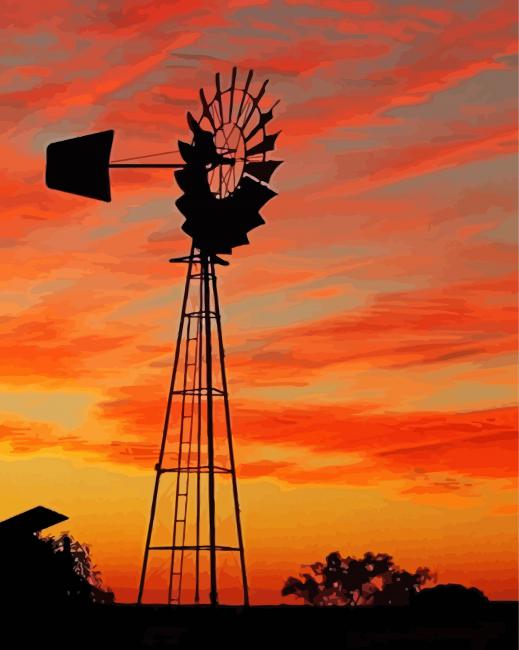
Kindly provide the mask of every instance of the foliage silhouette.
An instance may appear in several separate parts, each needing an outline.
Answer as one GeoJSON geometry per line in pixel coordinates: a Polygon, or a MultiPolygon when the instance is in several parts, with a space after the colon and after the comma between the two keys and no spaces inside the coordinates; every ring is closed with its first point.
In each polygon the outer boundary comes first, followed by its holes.
{"type": "Polygon", "coordinates": [[[51,536],[43,537],[34,532],[11,539],[0,539],[0,551],[2,579],[2,588],[0,592],[1,605],[13,607],[43,607],[52,608],[65,605],[84,605],[92,603],[111,603],[115,600],[113,593],[103,588],[100,573],[93,564],[88,546],[81,544],[66,533],[56,538],[51,536]]]}
{"type": "Polygon", "coordinates": [[[339,552],[332,552],[326,558],[325,563],[317,562],[308,566],[313,574],[305,573],[300,575],[303,580],[291,576],[286,580],[281,592],[283,596],[294,595],[304,599],[306,604],[321,606],[337,605],[344,606],[373,605],[408,605],[413,597],[419,592],[425,583],[434,579],[429,568],[419,566],[413,574],[401,569],[394,564],[392,556],[387,554],[366,552],[362,558],[348,557],[342,558],[339,552]]]}
{"type": "Polygon", "coordinates": [[[426,589],[413,599],[412,604],[415,616],[419,618],[427,618],[432,611],[446,623],[461,623],[482,616],[483,612],[489,605],[489,601],[482,591],[474,587],[468,588],[460,584],[439,584],[431,589],[426,589]]]}

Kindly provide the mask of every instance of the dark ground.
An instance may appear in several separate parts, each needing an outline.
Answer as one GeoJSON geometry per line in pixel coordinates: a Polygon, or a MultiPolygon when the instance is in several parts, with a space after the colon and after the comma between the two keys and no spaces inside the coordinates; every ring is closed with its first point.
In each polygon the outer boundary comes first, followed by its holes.
{"type": "Polygon", "coordinates": [[[2,636],[0,646],[4,650],[23,648],[109,648],[125,650],[155,648],[243,648],[338,649],[459,650],[517,650],[517,602],[494,602],[477,612],[458,612],[447,606],[435,611],[420,611],[413,607],[327,608],[292,606],[238,608],[234,607],[194,607],[168,608],[164,606],[101,605],[79,610],[52,609],[44,614],[41,610],[23,615],[23,620],[15,614],[7,615],[4,609],[1,621],[2,636]]]}

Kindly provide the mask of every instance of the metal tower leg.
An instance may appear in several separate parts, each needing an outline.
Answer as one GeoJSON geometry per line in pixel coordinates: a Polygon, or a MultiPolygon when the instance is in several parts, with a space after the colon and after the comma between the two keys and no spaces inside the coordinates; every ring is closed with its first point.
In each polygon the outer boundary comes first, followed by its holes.
{"type": "Polygon", "coordinates": [[[206,382],[206,422],[207,428],[208,462],[209,517],[210,573],[210,601],[213,606],[218,604],[216,565],[216,556],[215,497],[214,462],[214,438],[213,413],[212,353],[211,310],[210,285],[210,263],[208,255],[203,254],[201,266],[204,286],[204,298],[203,305],[205,332],[206,382]]]}
{"type": "MultiPolygon", "coordinates": [[[[195,552],[195,584],[194,601],[197,605],[200,601],[200,536],[201,514],[201,453],[202,431],[202,392],[201,390],[203,378],[203,325],[202,318],[199,318],[198,325],[198,337],[199,335],[197,376],[199,389],[197,399],[197,454],[196,499],[196,522],[195,543],[196,547],[195,552]]],[[[203,303],[203,284],[200,280],[199,287],[199,298],[198,303],[200,307],[203,303]]]]}
{"type": "Polygon", "coordinates": [[[243,591],[244,606],[249,606],[249,598],[244,549],[240,512],[238,492],[232,435],[229,399],[225,363],[225,355],[218,295],[216,274],[213,261],[211,261],[211,269],[217,329],[222,387],[223,392],[228,446],[233,492],[236,527],[238,540],[243,591]]]}
{"type": "Polygon", "coordinates": [[[137,603],[141,605],[144,588],[151,541],[156,511],[157,501],[160,481],[168,431],[177,370],[180,353],[186,311],[193,265],[194,247],[192,247],[189,257],[187,274],[181,309],[181,314],[178,333],[171,379],[165,416],[158,462],[155,467],[156,473],[146,541],[142,568],[139,586],[137,603]]]}

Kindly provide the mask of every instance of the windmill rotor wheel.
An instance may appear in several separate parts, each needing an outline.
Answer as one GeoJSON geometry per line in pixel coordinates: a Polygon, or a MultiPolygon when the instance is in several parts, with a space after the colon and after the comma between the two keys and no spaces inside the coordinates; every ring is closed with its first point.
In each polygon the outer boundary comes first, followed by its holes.
{"type": "Polygon", "coordinates": [[[266,152],[274,147],[268,146],[269,138],[264,127],[272,117],[272,111],[277,101],[267,113],[261,113],[260,101],[264,94],[267,82],[265,82],[256,96],[250,90],[252,71],[250,71],[243,88],[236,87],[236,68],[233,68],[230,86],[223,91],[220,86],[220,74],[216,73],[216,91],[212,100],[208,101],[202,89],[200,93],[203,111],[198,123],[200,127],[212,133],[215,146],[218,153],[227,159],[225,163],[218,164],[208,170],[208,180],[211,191],[218,200],[232,195],[239,185],[249,163],[262,163],[266,161],[266,152]]]}

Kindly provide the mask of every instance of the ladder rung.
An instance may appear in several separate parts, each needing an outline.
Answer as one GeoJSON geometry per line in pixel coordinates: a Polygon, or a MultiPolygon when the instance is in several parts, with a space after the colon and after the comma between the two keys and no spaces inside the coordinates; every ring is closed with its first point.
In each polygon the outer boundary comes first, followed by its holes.
{"type": "Polygon", "coordinates": [[[176,523],[185,523],[186,520],[184,519],[178,519],[177,518],[176,523]]]}
{"type": "MultiPolygon", "coordinates": [[[[202,545],[198,546],[192,545],[176,545],[174,546],[150,546],[147,548],[151,551],[161,551],[165,550],[169,551],[176,550],[189,550],[210,551],[211,547],[208,545],[202,545]]],[[[213,548],[217,551],[239,551],[242,550],[238,547],[220,546],[218,545],[213,548]]]]}
{"type": "MultiPolygon", "coordinates": [[[[195,465],[188,467],[184,466],[179,468],[178,467],[172,468],[166,468],[160,469],[161,473],[195,473],[199,472],[202,474],[207,474],[209,471],[209,467],[205,465],[199,467],[195,465]]],[[[216,466],[214,466],[214,473],[226,473],[231,474],[233,469],[216,466]]]]}
{"type": "MultiPolygon", "coordinates": [[[[173,395],[188,395],[190,396],[195,395],[206,396],[208,391],[206,387],[200,387],[202,388],[174,390],[170,393],[173,395]]],[[[213,396],[224,396],[225,392],[221,389],[212,386],[211,391],[213,396]]]]}
{"type": "Polygon", "coordinates": [[[178,496],[186,496],[189,494],[186,492],[182,492],[184,493],[178,493],[178,496]]]}

